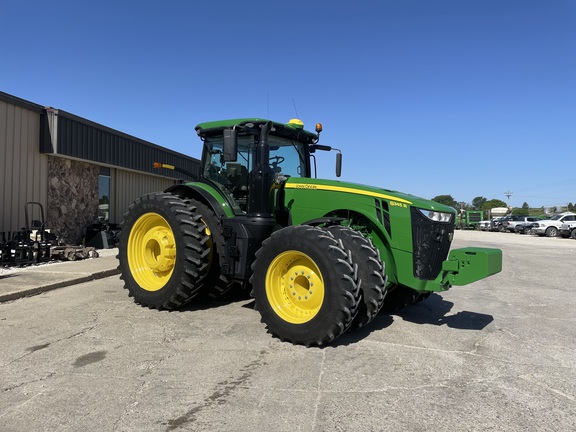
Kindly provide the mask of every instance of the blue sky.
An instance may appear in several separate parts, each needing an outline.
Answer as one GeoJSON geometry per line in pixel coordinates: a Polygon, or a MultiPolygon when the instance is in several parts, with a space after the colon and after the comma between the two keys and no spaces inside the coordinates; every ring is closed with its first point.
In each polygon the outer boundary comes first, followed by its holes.
{"type": "MultiPolygon", "coordinates": [[[[32,102],[55,107],[199,159],[201,147],[193,128],[199,122],[236,117],[262,117],[284,122],[298,115],[311,130],[318,121],[324,125],[321,143],[342,149],[344,156],[343,180],[384,187],[426,197],[449,194],[456,200],[470,203],[477,196],[507,200],[504,192],[511,191],[510,205],[549,206],[576,202],[576,0],[476,0],[264,1],[102,1],[94,2],[18,0],[0,5],[0,90],[32,102]]],[[[322,153],[319,177],[334,178],[334,153],[322,153]]]]}

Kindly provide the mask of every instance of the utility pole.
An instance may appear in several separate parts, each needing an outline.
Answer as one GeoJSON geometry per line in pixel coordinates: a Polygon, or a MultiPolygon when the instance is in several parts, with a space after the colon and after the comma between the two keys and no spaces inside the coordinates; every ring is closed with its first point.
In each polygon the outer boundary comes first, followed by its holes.
{"type": "Polygon", "coordinates": [[[509,200],[511,195],[513,195],[513,192],[508,191],[504,193],[508,200],[508,207],[510,207],[509,200]]]}

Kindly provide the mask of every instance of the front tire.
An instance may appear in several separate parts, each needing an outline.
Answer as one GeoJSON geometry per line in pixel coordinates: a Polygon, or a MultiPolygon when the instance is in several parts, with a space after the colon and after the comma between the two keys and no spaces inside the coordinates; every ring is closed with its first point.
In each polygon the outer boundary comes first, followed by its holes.
{"type": "Polygon", "coordinates": [[[557,228],[552,226],[546,229],[545,233],[547,237],[553,237],[557,236],[558,232],[557,228]]]}
{"type": "Polygon", "coordinates": [[[356,268],[352,262],[350,251],[346,250],[331,234],[317,227],[307,226],[289,226],[273,233],[262,245],[252,266],[253,274],[250,280],[253,287],[252,294],[255,300],[255,307],[261,315],[261,321],[268,327],[268,332],[282,340],[307,346],[315,345],[319,346],[329,343],[347,330],[356,315],[359,301],[359,290],[356,277],[356,268]]]}
{"type": "Polygon", "coordinates": [[[378,251],[366,237],[350,228],[342,226],[331,226],[325,229],[333,234],[335,238],[339,239],[343,242],[343,246],[351,251],[353,262],[358,265],[358,282],[361,294],[361,300],[358,308],[358,312],[350,327],[350,331],[359,328],[369,323],[375,317],[381,309],[383,305],[386,292],[386,286],[387,278],[384,272],[384,264],[381,260],[378,251]]]}
{"type": "Polygon", "coordinates": [[[131,205],[124,217],[119,245],[119,269],[126,288],[137,303],[154,309],[172,309],[182,306],[194,298],[199,292],[206,274],[209,250],[207,244],[208,238],[204,233],[204,226],[196,223],[187,201],[168,193],[152,193],[139,198],[131,205]]]}

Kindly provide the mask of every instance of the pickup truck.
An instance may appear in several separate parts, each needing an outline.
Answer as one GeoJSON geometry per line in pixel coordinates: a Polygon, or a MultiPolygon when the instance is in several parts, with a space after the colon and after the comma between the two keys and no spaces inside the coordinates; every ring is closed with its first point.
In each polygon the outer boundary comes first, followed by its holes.
{"type": "Polygon", "coordinates": [[[571,237],[576,240],[576,221],[571,221],[573,222],[566,222],[562,224],[559,230],[560,236],[564,238],[568,238],[571,237]]]}
{"type": "Polygon", "coordinates": [[[521,223],[526,223],[537,222],[541,221],[541,218],[532,216],[511,216],[505,220],[502,224],[502,230],[503,232],[507,231],[511,232],[515,232],[515,226],[521,223]]]}
{"type": "Polygon", "coordinates": [[[565,212],[554,216],[549,219],[540,221],[535,223],[532,228],[533,233],[542,236],[554,237],[558,235],[560,227],[563,223],[572,222],[576,221],[576,213],[569,212],[565,212]]]}

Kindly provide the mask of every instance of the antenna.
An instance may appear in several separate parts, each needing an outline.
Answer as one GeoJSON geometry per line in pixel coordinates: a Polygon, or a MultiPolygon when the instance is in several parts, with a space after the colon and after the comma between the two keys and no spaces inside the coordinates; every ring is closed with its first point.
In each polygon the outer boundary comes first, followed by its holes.
{"type": "Polygon", "coordinates": [[[295,102],[294,98],[292,98],[293,105],[296,115],[297,118],[300,118],[298,114],[298,113],[295,102]]]}
{"type": "Polygon", "coordinates": [[[266,95],[267,109],[267,116],[268,120],[270,118],[269,103],[269,95],[267,91],[266,95]]]}
{"type": "Polygon", "coordinates": [[[504,193],[505,197],[506,195],[508,199],[508,207],[510,206],[509,201],[511,195],[512,197],[513,193],[513,192],[508,191],[504,193]]]}

